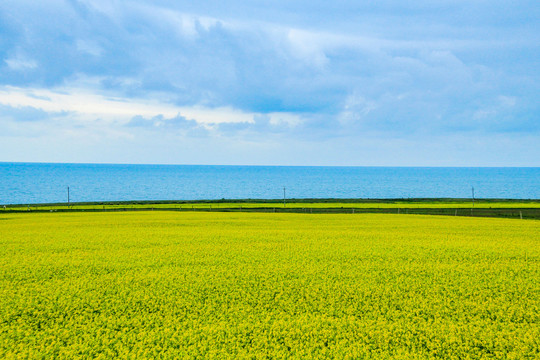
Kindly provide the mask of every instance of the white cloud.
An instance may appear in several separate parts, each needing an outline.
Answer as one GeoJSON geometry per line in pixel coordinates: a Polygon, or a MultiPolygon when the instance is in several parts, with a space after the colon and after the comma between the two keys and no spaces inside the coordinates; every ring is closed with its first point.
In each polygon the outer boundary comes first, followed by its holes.
{"type": "Polygon", "coordinates": [[[93,56],[99,57],[103,53],[103,49],[95,42],[86,40],[78,39],[76,42],[77,49],[82,52],[93,56]]]}
{"type": "Polygon", "coordinates": [[[18,56],[4,60],[8,67],[13,70],[18,71],[24,71],[36,69],[38,65],[36,61],[32,59],[27,58],[23,56],[18,55],[18,56]]]}
{"type": "Polygon", "coordinates": [[[362,96],[352,94],[347,97],[342,111],[339,115],[339,119],[341,123],[345,125],[356,122],[360,121],[370,113],[376,109],[377,105],[375,101],[366,99],[362,96]]]}
{"type": "MultiPolygon", "coordinates": [[[[209,127],[222,123],[252,123],[255,116],[260,114],[247,112],[230,107],[206,108],[202,106],[178,106],[150,99],[124,98],[108,96],[91,92],[87,89],[61,88],[52,90],[46,89],[27,89],[12,87],[2,87],[0,91],[0,104],[10,106],[15,108],[26,107],[37,109],[46,112],[66,112],[77,114],[76,118],[86,122],[91,122],[97,119],[101,122],[128,124],[136,116],[152,118],[159,117],[163,119],[175,118],[180,114],[184,117],[193,120],[202,125],[209,127]]],[[[301,121],[297,115],[286,113],[269,113],[269,118],[272,123],[280,123],[297,124],[301,121]]],[[[155,123],[159,127],[159,121],[155,123]]]]}
{"type": "Polygon", "coordinates": [[[290,29],[287,34],[287,38],[290,43],[290,50],[292,54],[308,64],[316,67],[317,68],[323,68],[329,61],[317,40],[317,36],[315,34],[295,29],[290,29]]]}
{"type": "Polygon", "coordinates": [[[513,107],[516,105],[517,101],[516,97],[512,96],[507,96],[501,95],[498,97],[499,103],[500,101],[501,106],[511,108],[509,107],[513,107]]]}

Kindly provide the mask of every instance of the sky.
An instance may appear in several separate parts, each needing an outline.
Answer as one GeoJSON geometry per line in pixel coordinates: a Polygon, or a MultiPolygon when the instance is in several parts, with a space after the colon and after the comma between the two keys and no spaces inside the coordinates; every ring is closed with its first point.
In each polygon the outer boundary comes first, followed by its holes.
{"type": "Polygon", "coordinates": [[[175,1],[171,0],[1,0],[0,5],[0,162],[31,162],[263,165],[385,166],[540,166],[540,5],[539,1],[477,0],[405,1],[399,0],[362,1],[282,0],[175,1]]]}

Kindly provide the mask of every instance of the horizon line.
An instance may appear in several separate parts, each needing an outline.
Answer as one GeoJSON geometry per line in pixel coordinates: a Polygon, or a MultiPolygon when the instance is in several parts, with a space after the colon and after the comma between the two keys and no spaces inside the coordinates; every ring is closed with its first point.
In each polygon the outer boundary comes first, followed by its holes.
{"type": "Polygon", "coordinates": [[[0,161],[0,164],[23,164],[64,165],[116,165],[139,166],[198,166],[202,167],[206,166],[211,167],[281,167],[307,167],[334,168],[533,168],[540,168],[540,166],[462,166],[414,165],[279,165],[257,164],[182,164],[160,163],[126,163],[106,162],[102,163],[98,162],[56,162],[24,161],[0,161]]]}

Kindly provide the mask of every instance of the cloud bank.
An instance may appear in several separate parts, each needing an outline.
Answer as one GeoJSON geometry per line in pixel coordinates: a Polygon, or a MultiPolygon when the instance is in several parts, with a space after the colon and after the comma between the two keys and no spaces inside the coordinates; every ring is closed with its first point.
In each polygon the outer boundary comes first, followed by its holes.
{"type": "Polygon", "coordinates": [[[540,36],[536,28],[540,10],[534,2],[467,1],[417,2],[408,5],[398,1],[328,3],[321,1],[276,2],[264,1],[205,1],[187,4],[170,1],[51,0],[38,2],[6,0],[0,4],[0,140],[7,145],[0,161],[46,161],[160,163],[327,165],[361,165],[540,166],[539,65],[540,36]],[[26,144],[25,150],[11,150],[22,141],[26,144]]]}

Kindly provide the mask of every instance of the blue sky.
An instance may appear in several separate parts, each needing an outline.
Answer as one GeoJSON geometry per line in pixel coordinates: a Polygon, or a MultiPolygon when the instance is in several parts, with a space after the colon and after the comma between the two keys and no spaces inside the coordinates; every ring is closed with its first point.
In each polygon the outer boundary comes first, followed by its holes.
{"type": "Polygon", "coordinates": [[[431,166],[540,166],[540,6],[537,1],[376,1],[183,1],[51,0],[3,0],[0,4],[0,161],[196,164],[431,166]]]}

